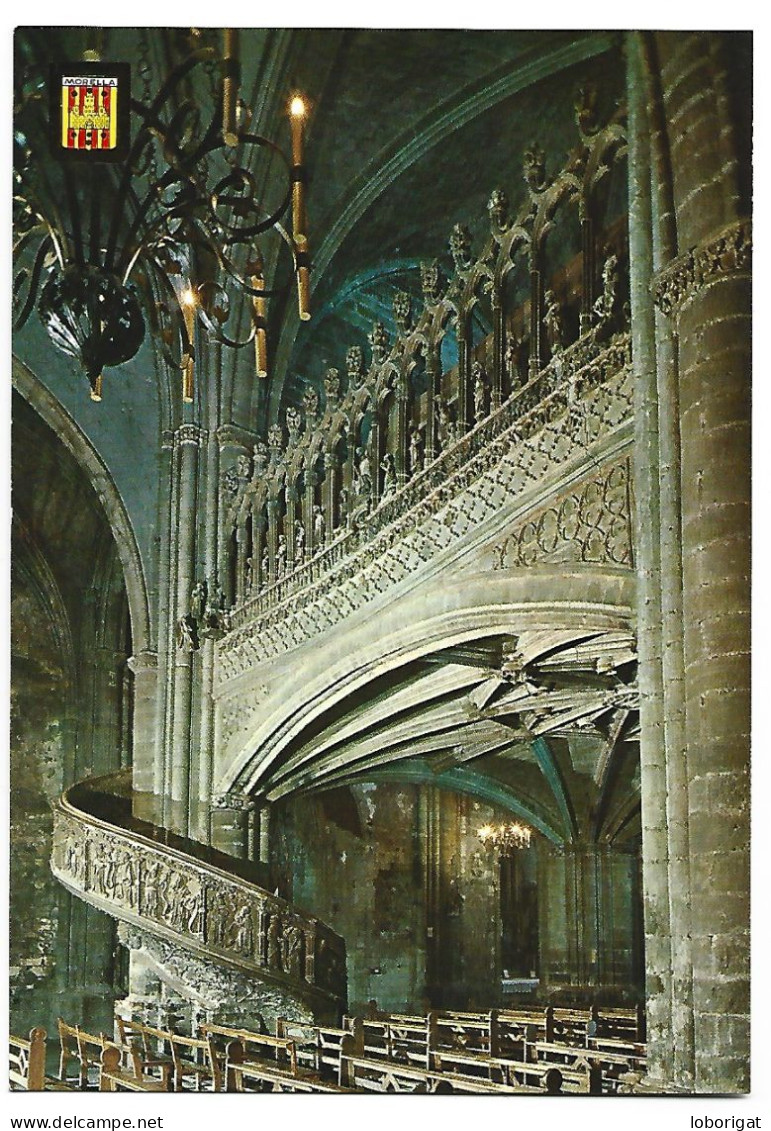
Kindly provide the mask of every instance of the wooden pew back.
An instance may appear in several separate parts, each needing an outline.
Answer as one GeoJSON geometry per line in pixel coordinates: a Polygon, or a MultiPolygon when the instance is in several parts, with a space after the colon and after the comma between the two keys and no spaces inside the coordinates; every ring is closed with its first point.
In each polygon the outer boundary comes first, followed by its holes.
{"type": "Polygon", "coordinates": [[[37,1026],[30,1031],[29,1038],[25,1038],[9,1035],[9,1081],[11,1090],[40,1091],[44,1090],[45,1078],[46,1030],[37,1026]]]}
{"type": "Polygon", "coordinates": [[[59,1080],[64,1083],[77,1083],[78,1088],[87,1089],[92,1082],[96,1087],[101,1060],[101,1055],[108,1040],[103,1034],[94,1035],[79,1027],[70,1025],[60,1018],[57,1023],[60,1043],[59,1080]],[[68,1067],[70,1060],[78,1063],[78,1073],[76,1078],[69,1076],[68,1067]]]}

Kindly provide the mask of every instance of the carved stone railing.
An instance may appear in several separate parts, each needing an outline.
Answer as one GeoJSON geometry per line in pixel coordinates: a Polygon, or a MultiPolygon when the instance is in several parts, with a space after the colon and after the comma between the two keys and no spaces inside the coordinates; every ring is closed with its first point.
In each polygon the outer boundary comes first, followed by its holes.
{"type": "Polygon", "coordinates": [[[347,350],[344,367],[327,369],[321,405],[320,390],[308,387],[301,406],[288,405],[283,424],[275,420],[250,455],[246,444],[222,472],[221,590],[218,628],[235,627],[318,579],[349,552],[413,506],[478,449],[543,400],[566,365],[585,362],[628,324],[628,275],[623,223],[607,219],[605,198],[610,170],[626,156],[626,140],[620,112],[604,125],[596,118],[597,93],[584,86],[577,91],[575,111],[580,140],[556,171],[547,168],[543,152],[534,142],[523,156],[524,199],[515,214],[503,189],[494,190],[488,204],[488,237],[475,255],[469,230],[456,223],[448,242],[453,264],[448,276],[437,260],[420,265],[421,300],[403,290],[393,295],[394,337],[377,321],[369,334],[370,356],[357,344],[347,350]],[[558,215],[573,235],[564,245],[577,249],[555,275],[555,256],[550,246],[558,215]],[[443,341],[454,336],[459,361],[453,368],[443,369],[443,341]],[[490,327],[483,340],[477,340],[474,324],[490,327]]]}
{"type": "Polygon", "coordinates": [[[568,462],[583,459],[591,463],[603,438],[631,419],[632,401],[630,339],[621,333],[607,343],[597,343],[591,335],[582,339],[431,465],[382,504],[359,530],[349,532],[307,564],[231,614],[231,631],[218,644],[218,677],[221,682],[236,676],[254,664],[297,645],[334,624],[380,594],[472,530],[540,480],[568,462]]]}
{"type": "Polygon", "coordinates": [[[75,806],[70,795],[78,795],[77,788],[63,795],[54,806],[54,828],[51,864],[54,875],[73,893],[121,921],[210,961],[234,968],[255,980],[285,987],[297,997],[329,1003],[345,1001],[345,942],[323,923],[246,880],[127,829],[117,827],[75,806]]]}

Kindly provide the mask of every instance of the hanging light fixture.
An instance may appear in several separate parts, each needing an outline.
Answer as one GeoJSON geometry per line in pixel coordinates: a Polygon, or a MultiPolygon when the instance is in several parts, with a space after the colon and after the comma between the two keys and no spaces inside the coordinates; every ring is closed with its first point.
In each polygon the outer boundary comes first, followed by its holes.
{"type": "Polygon", "coordinates": [[[266,302],[296,280],[300,318],[309,318],[309,251],[305,205],[304,132],[308,114],[307,101],[297,94],[290,100],[291,158],[275,143],[249,129],[250,114],[239,100],[239,33],[225,30],[221,54],[210,48],[194,48],[163,80],[154,94],[146,89],[141,99],[128,89],[128,67],[94,61],[94,51],[84,53],[90,60],[56,68],[47,105],[45,64],[27,59],[17,64],[14,132],[15,328],[22,328],[35,308],[54,345],[77,359],[90,383],[92,399],[101,400],[104,368],[122,365],[137,354],[149,325],[167,363],[181,372],[183,400],[193,399],[196,329],[228,347],[240,348],[254,341],[256,373],[264,378],[268,370],[266,302]],[[293,271],[284,284],[266,287],[260,240],[272,230],[288,245],[293,271]],[[208,117],[191,91],[202,89],[220,56],[220,89],[208,117]],[[263,185],[276,185],[276,176],[257,178],[260,159],[279,161],[278,198],[267,201],[263,185]],[[230,329],[241,324],[241,297],[247,316],[247,333],[230,329]],[[280,223],[291,206],[292,232],[280,223]]]}
{"type": "Polygon", "coordinates": [[[532,833],[530,828],[519,823],[505,823],[497,825],[488,824],[479,829],[477,835],[484,845],[496,851],[501,855],[509,855],[515,851],[530,848],[532,833]]]}

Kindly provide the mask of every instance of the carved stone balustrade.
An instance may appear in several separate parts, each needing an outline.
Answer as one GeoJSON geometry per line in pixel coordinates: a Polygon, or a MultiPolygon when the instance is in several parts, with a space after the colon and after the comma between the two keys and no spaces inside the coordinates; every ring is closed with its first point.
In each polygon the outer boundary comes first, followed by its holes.
{"type": "Polygon", "coordinates": [[[232,679],[255,664],[310,639],[418,569],[495,510],[512,505],[510,499],[559,466],[592,462],[594,451],[621,428],[628,427],[632,417],[631,355],[629,335],[619,333],[608,343],[598,343],[591,333],[575,343],[465,436],[383,502],[355,529],[338,536],[325,550],[231,613],[231,631],[218,644],[218,681],[232,679]]]}
{"type": "Polygon", "coordinates": [[[205,960],[207,964],[219,963],[255,981],[282,988],[321,1011],[346,1000],[345,942],[320,921],[248,881],[132,831],[114,825],[75,806],[71,795],[79,796],[77,786],[55,804],[52,869],[57,878],[74,894],[142,933],[205,960]]]}
{"type": "MultiPolygon", "coordinates": [[[[454,271],[443,281],[437,263],[422,265],[423,307],[414,311],[407,292],[395,295],[396,336],[391,340],[382,324],[372,326],[368,359],[359,345],[346,352],[346,388],[341,389],[341,369],[329,370],[323,410],[313,389],[306,394],[304,427],[295,408],[286,409],[287,435],[277,423],[269,429],[270,465],[255,463],[251,478],[232,474],[223,491],[223,516],[226,533],[222,575],[228,577],[234,628],[322,577],[347,554],[412,507],[418,496],[426,497],[478,449],[520,419],[524,428],[532,427],[532,410],[570,375],[601,356],[628,324],[626,252],[618,223],[605,231],[593,222],[602,212],[603,186],[612,167],[626,156],[626,137],[620,113],[604,126],[597,124],[566,157],[561,169],[547,177],[534,144],[525,156],[527,196],[515,216],[502,189],[494,191],[488,207],[489,237],[475,256],[469,232],[457,224],[449,237],[454,271]],[[547,249],[557,213],[577,228],[581,254],[564,269],[572,273],[574,294],[553,278],[554,258],[547,249]],[[443,341],[454,334],[458,365],[442,371],[443,341]],[[491,327],[483,341],[477,340],[474,319],[491,327]]],[[[580,380],[568,393],[580,397],[580,380]]]]}

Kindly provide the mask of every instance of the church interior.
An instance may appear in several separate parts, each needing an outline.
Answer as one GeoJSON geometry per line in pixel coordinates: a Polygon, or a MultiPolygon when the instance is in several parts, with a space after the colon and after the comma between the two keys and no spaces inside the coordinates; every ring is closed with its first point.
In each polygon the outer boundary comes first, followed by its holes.
{"type": "Polygon", "coordinates": [[[750,472],[752,45],[751,33],[24,27],[15,31],[11,602],[10,1023],[22,1087],[42,1046],[41,1088],[442,1091],[740,1094],[750,1090],[749,872],[750,472]]]}

